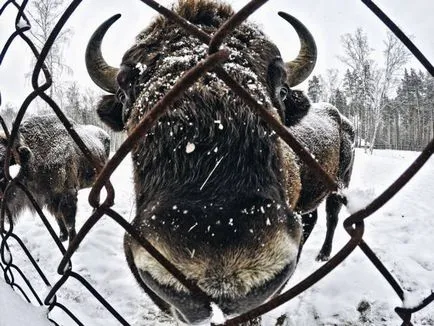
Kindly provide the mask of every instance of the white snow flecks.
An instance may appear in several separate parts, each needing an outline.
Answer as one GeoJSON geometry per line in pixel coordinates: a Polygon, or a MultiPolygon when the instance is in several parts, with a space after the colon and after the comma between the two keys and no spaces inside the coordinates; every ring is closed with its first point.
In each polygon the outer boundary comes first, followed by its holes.
{"type": "Polygon", "coordinates": [[[147,67],[147,65],[142,63],[138,62],[135,67],[139,70],[140,74],[142,74],[146,71],[147,67]]]}
{"type": "Polygon", "coordinates": [[[198,224],[197,222],[191,226],[188,231],[189,232],[195,228],[198,224]]]}
{"type": "Polygon", "coordinates": [[[193,143],[188,142],[185,149],[186,153],[188,153],[188,154],[193,152],[195,149],[195,144],[193,143]]]}
{"type": "Polygon", "coordinates": [[[9,173],[12,178],[14,178],[19,174],[21,167],[19,164],[14,164],[9,167],[9,173]]]}

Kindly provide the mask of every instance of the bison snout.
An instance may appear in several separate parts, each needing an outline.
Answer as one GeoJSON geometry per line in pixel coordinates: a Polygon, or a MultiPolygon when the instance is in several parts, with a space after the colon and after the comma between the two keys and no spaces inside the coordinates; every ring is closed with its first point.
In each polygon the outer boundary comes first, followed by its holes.
{"type": "MultiPolygon", "coordinates": [[[[213,312],[210,303],[206,303],[190,293],[180,292],[168,287],[163,287],[154,280],[149,278],[149,274],[141,272],[141,277],[154,292],[171,305],[171,313],[175,318],[184,323],[191,325],[202,325],[211,321],[213,312]]],[[[261,285],[253,288],[246,295],[234,297],[223,296],[214,298],[212,303],[218,306],[221,310],[226,318],[234,317],[249,311],[264,303],[278,293],[283,288],[287,281],[294,271],[296,262],[294,261],[286,266],[276,277],[261,285]]]]}

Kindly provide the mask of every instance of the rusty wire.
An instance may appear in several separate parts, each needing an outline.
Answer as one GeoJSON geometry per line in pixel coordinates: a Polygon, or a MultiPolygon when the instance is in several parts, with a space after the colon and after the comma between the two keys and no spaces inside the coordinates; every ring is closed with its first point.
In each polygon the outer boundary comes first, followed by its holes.
{"type": "MultiPolygon", "coordinates": [[[[150,7],[174,22],[201,41],[209,46],[209,56],[184,74],[173,87],[142,119],[139,124],[104,167],[100,165],[72,127],[70,122],[55,102],[45,92],[52,84],[51,75],[44,63],[46,57],[56,38],[69,18],[80,4],[81,0],[72,1],[57,23],[40,53],[25,33],[31,28],[24,11],[29,0],[25,0],[20,4],[13,0],[7,0],[0,10],[0,16],[10,4],[18,10],[15,23],[15,29],[0,52],[0,64],[6,55],[9,47],[14,40],[18,36],[27,43],[37,60],[32,76],[33,91],[27,96],[19,110],[10,134],[1,118],[0,122],[9,141],[4,169],[8,185],[5,191],[14,185],[20,187],[26,194],[63,256],[58,268],[60,279],[52,286],[31,254],[19,237],[13,233],[13,228],[7,208],[7,203],[1,202],[0,221],[4,220],[5,216],[9,218],[9,229],[1,231],[0,256],[0,265],[7,283],[23,294],[27,301],[31,301],[26,292],[15,280],[14,271],[23,279],[32,294],[40,305],[46,305],[50,311],[55,308],[61,309],[78,325],[84,325],[66,306],[57,301],[56,294],[70,277],[80,282],[122,325],[130,325],[80,274],[73,271],[71,257],[93,226],[104,216],[109,216],[121,226],[188,289],[206,304],[212,300],[201,288],[192,282],[145,239],[119,214],[110,208],[114,202],[115,193],[110,181],[111,175],[136,143],[169,108],[172,103],[205,72],[211,70],[248,105],[253,108],[316,174],[332,192],[338,190],[337,182],[327,174],[281,123],[277,120],[219,65],[228,58],[228,51],[219,49],[228,35],[268,0],[253,0],[221,26],[212,37],[173,12],[153,0],[140,0],[150,7]],[[89,203],[95,210],[79,231],[66,251],[47,219],[29,191],[9,175],[9,165],[12,153],[12,145],[17,136],[19,126],[28,107],[37,97],[41,98],[51,107],[85,156],[100,174],[89,195],[89,203]],[[42,300],[19,267],[13,263],[8,244],[11,240],[16,241],[28,257],[44,284],[51,286],[51,290],[42,300]],[[102,187],[106,187],[107,197],[102,204],[99,200],[102,187]],[[42,69],[45,82],[41,85],[37,84],[42,69]],[[18,24],[23,19],[27,25],[18,24]]],[[[392,287],[402,301],[404,291],[388,270],[363,239],[364,229],[364,220],[391,199],[419,170],[434,152],[434,141],[433,139],[405,172],[377,198],[365,208],[349,216],[344,222],[344,226],[351,238],[330,260],[309,276],[282,294],[246,313],[226,321],[224,325],[235,325],[262,315],[293,298],[313,285],[329,273],[354,251],[358,246],[392,287]]],[[[370,10],[374,12],[409,49],[424,66],[430,74],[434,76],[434,68],[406,35],[370,0],[361,0],[370,10]]],[[[395,311],[403,319],[403,325],[412,325],[410,316],[434,301],[434,292],[422,301],[418,306],[410,308],[397,307],[395,311]]]]}

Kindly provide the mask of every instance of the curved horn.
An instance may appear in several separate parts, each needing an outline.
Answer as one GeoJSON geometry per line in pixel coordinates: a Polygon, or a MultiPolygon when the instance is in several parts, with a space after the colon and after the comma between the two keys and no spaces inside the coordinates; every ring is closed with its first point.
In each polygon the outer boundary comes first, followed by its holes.
{"type": "Polygon", "coordinates": [[[307,28],[296,18],[284,12],[278,12],[279,15],[293,26],[299,36],[301,47],[298,56],[292,61],[284,63],[288,75],[287,82],[290,87],[296,86],[304,81],[314,69],[317,57],[317,48],[313,37],[307,28]]]}
{"type": "Polygon", "coordinates": [[[100,25],[90,38],[86,50],[85,58],[87,70],[91,78],[95,84],[104,90],[110,93],[115,94],[118,88],[116,79],[119,69],[109,66],[104,59],[101,52],[101,44],[103,38],[109,27],[122,15],[118,14],[113,16],[100,25]]]}

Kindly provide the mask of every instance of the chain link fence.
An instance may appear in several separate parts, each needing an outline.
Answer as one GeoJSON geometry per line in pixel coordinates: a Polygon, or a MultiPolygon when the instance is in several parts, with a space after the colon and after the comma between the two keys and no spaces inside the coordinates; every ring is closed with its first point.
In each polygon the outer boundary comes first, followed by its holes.
{"type": "MultiPolygon", "coordinates": [[[[219,50],[226,37],[240,24],[267,1],[251,1],[230,19],[212,36],[192,25],[170,10],[151,0],[141,1],[174,22],[209,46],[209,55],[195,67],[188,71],[142,120],[134,132],[130,134],[106,165],[101,166],[71,125],[71,123],[56,103],[45,92],[52,84],[50,73],[44,62],[51,47],[65,24],[80,4],[79,0],[71,1],[55,26],[40,53],[26,33],[31,28],[26,13],[27,0],[20,3],[14,0],[8,0],[0,7],[0,16],[8,6],[17,10],[14,32],[3,47],[0,56],[0,64],[7,54],[11,44],[19,38],[25,42],[37,60],[31,78],[33,90],[24,100],[17,114],[10,134],[2,118],[0,121],[9,141],[6,154],[5,173],[6,191],[13,186],[19,187],[25,192],[58,248],[63,257],[57,268],[60,278],[56,283],[51,284],[25,244],[14,231],[13,224],[7,210],[7,204],[2,198],[1,209],[1,219],[9,222],[1,233],[0,256],[0,266],[5,280],[30,303],[34,297],[39,305],[48,307],[48,310],[62,309],[76,325],[85,325],[70,310],[57,299],[57,294],[68,279],[74,279],[82,284],[112,315],[121,325],[130,325],[85,278],[74,270],[71,258],[90,231],[103,216],[108,216],[116,222],[145,248],[156,259],[189,290],[206,303],[210,303],[210,297],[162,255],[144,238],[136,231],[124,217],[112,208],[115,199],[114,190],[109,178],[139,139],[145,135],[159,117],[164,114],[171,104],[203,74],[212,69],[219,78],[257,113],[294,151],[301,159],[305,161],[330,190],[334,191],[338,188],[336,183],[295,139],[290,132],[250,95],[248,91],[231,78],[220,65],[227,57],[226,50],[219,50]],[[8,173],[12,154],[12,145],[17,137],[19,127],[28,107],[36,98],[40,98],[48,104],[86,157],[93,165],[100,175],[90,191],[89,202],[94,211],[85,222],[68,248],[64,247],[31,193],[8,173]],[[16,241],[24,252],[42,281],[49,289],[48,293],[41,294],[37,292],[21,268],[15,264],[9,249],[11,241],[16,241]],[[107,193],[104,201],[100,203],[100,192],[104,186],[107,193]],[[39,83],[41,72],[44,77],[44,83],[39,83]],[[18,279],[24,280],[27,291],[18,279]]],[[[265,303],[248,312],[225,321],[225,325],[237,325],[262,315],[287,302],[321,280],[335,268],[359,246],[361,250],[389,283],[400,299],[404,301],[404,291],[389,271],[363,238],[364,230],[364,220],[370,216],[401,190],[429,159],[434,150],[434,139],[427,146],[405,172],[380,195],[366,207],[345,219],[343,226],[351,238],[329,261],[296,285],[265,303]]],[[[434,76],[434,68],[403,32],[372,1],[362,0],[408,48],[429,72],[434,76]]],[[[398,307],[394,310],[402,319],[402,325],[411,325],[412,314],[431,304],[434,299],[433,292],[416,306],[409,308],[398,307]]],[[[57,325],[55,320],[50,320],[57,325]]]]}

